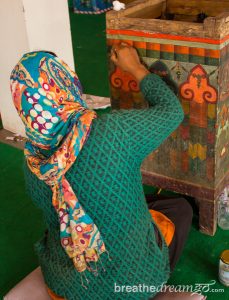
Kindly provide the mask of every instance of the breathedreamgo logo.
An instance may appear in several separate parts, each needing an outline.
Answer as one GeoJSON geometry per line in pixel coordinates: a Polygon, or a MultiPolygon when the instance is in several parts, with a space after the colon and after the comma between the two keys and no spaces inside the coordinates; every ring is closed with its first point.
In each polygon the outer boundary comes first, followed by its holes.
{"type": "Polygon", "coordinates": [[[197,294],[210,293],[224,293],[224,288],[218,289],[212,287],[217,283],[215,282],[217,281],[213,280],[209,282],[211,283],[197,283],[194,285],[166,285],[166,283],[164,283],[156,287],[156,286],[143,284],[133,285],[134,286],[126,285],[118,285],[115,281],[114,286],[114,292],[117,293],[151,293],[153,294],[161,292],[188,292],[193,294],[193,295],[197,294]]]}

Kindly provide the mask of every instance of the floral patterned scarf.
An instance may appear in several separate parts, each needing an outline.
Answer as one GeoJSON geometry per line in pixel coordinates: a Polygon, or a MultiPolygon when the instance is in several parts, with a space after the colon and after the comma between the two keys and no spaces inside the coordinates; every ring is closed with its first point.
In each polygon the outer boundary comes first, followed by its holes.
{"type": "Polygon", "coordinates": [[[65,174],[76,160],[79,153],[86,141],[90,131],[92,122],[96,115],[94,111],[88,109],[82,98],[82,93],[80,83],[75,73],[62,61],[53,55],[45,52],[31,52],[23,56],[12,72],[11,77],[11,90],[14,103],[19,115],[24,123],[28,140],[25,146],[24,152],[29,168],[39,179],[44,181],[49,185],[53,192],[52,199],[52,203],[59,217],[60,225],[60,236],[61,244],[70,258],[73,260],[74,265],[78,272],[82,272],[87,269],[91,270],[88,263],[92,261],[97,262],[100,254],[106,251],[104,243],[96,225],[80,204],[71,186],[67,180],[65,174]],[[49,150],[50,156],[44,155],[44,150],[49,150]]]}

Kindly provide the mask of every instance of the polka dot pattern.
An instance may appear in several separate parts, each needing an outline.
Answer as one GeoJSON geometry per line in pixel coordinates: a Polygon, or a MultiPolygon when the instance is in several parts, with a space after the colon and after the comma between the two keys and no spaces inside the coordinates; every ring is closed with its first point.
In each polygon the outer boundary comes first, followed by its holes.
{"type": "MultiPolygon", "coordinates": [[[[51,112],[50,107],[52,107],[52,109],[57,109],[57,105],[53,105],[51,101],[46,98],[44,100],[42,95],[38,92],[32,93],[30,93],[26,91],[24,94],[26,96],[26,100],[32,107],[28,112],[28,113],[31,118],[29,122],[27,117],[27,120],[33,129],[42,134],[46,136],[50,133],[49,131],[53,128],[53,126],[61,119],[55,115],[53,116],[51,112]],[[42,101],[39,100],[41,99],[42,101]]],[[[22,110],[22,114],[26,116],[26,112],[22,110]]],[[[64,111],[62,107],[59,111],[60,112],[64,111]]],[[[54,137],[55,133],[51,133],[54,137]]]]}
{"type": "Polygon", "coordinates": [[[51,113],[48,111],[42,111],[42,117],[46,119],[51,119],[52,117],[51,113]]]}
{"type": "Polygon", "coordinates": [[[38,147],[30,147],[29,141],[26,145],[24,153],[31,168],[38,178],[50,186],[53,191],[53,197],[52,202],[59,218],[60,239],[65,251],[68,255],[72,259],[76,269],[81,272],[88,268],[84,257],[91,261],[106,249],[103,242],[98,229],[91,218],[86,213],[77,198],[65,176],[66,171],[70,168],[76,159],[89,133],[92,122],[96,114],[85,107],[80,95],[78,88],[75,84],[75,76],[73,77],[67,66],[63,64],[57,59],[45,57],[43,51],[27,57],[19,62],[18,67],[23,69],[22,73],[16,72],[13,80],[12,91],[15,95],[18,111],[26,126],[26,131],[28,138],[38,147]],[[57,150],[47,157],[39,148],[46,150],[51,148],[57,150]],[[19,77],[21,92],[14,93],[13,88],[18,86],[17,81],[19,77]],[[80,259],[78,264],[75,259],[78,255],[80,259]],[[87,248],[90,243],[94,247],[87,248]],[[77,120],[83,113],[84,117],[77,120]]]}
{"type": "Polygon", "coordinates": [[[43,110],[41,105],[39,104],[35,104],[34,107],[37,111],[41,112],[43,110]]]}
{"type": "Polygon", "coordinates": [[[56,117],[52,117],[51,120],[51,122],[55,124],[56,123],[57,123],[59,119],[56,117]]]}

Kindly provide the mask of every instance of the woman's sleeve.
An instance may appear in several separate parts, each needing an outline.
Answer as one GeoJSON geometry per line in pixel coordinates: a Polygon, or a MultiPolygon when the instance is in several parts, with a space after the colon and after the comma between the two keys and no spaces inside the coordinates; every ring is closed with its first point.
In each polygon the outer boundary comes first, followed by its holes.
{"type": "Polygon", "coordinates": [[[175,95],[159,76],[154,74],[146,75],[140,83],[140,88],[143,95],[149,104],[149,108],[145,109],[141,109],[121,110],[116,113],[116,119],[119,123],[129,141],[129,148],[133,156],[141,161],[161,144],[179,125],[182,122],[184,115],[181,105],[178,99],[175,95]]]}

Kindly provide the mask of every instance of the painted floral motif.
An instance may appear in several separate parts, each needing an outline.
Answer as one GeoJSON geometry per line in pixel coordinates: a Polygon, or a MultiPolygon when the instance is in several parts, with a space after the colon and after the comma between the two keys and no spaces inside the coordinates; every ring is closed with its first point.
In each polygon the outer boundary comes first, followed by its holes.
{"type": "Polygon", "coordinates": [[[196,159],[197,157],[201,160],[206,160],[207,146],[203,146],[199,143],[193,144],[190,142],[189,143],[189,147],[188,152],[189,150],[189,155],[192,159],[196,159]]]}
{"type": "Polygon", "coordinates": [[[62,61],[50,54],[42,52],[35,53],[24,55],[11,74],[11,88],[13,100],[16,108],[25,125],[27,135],[29,139],[25,147],[25,154],[29,168],[40,179],[46,182],[51,188],[53,193],[52,202],[55,209],[59,217],[60,225],[60,237],[62,245],[68,255],[72,259],[76,269],[81,272],[89,268],[87,262],[98,260],[100,254],[106,251],[104,243],[96,225],[80,204],[75,194],[65,176],[65,174],[75,161],[89,134],[92,122],[96,116],[95,112],[88,109],[81,97],[82,93],[79,81],[75,73],[62,61]],[[41,149],[51,150],[52,155],[46,157],[41,153],[41,149]]]}
{"type": "Polygon", "coordinates": [[[183,99],[187,100],[194,101],[199,104],[201,104],[205,102],[214,103],[217,101],[217,91],[214,87],[210,85],[207,73],[201,65],[197,65],[191,70],[187,80],[187,82],[183,83],[180,87],[180,94],[183,99]]]}
{"type": "Polygon", "coordinates": [[[111,85],[115,88],[121,89],[125,92],[138,92],[140,91],[138,83],[137,83],[135,78],[127,72],[122,71],[120,68],[116,67],[114,72],[111,75],[110,79],[111,85]]]}

